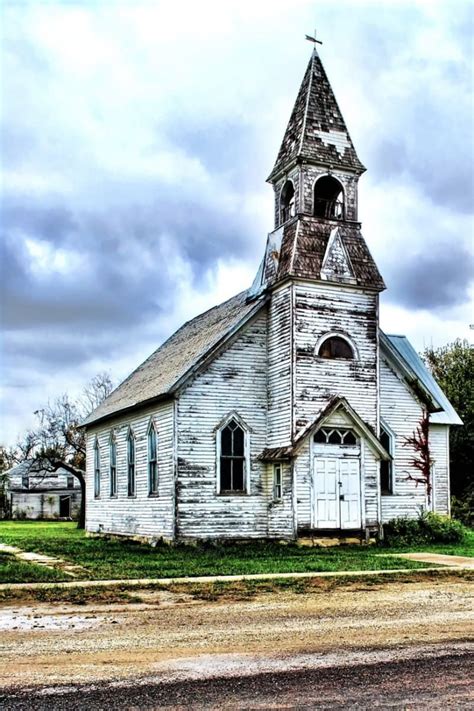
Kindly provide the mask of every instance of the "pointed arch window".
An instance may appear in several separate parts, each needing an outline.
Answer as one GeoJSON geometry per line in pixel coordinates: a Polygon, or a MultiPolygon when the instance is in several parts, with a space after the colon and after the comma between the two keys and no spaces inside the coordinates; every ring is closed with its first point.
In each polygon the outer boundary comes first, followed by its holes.
{"type": "Polygon", "coordinates": [[[330,175],[326,175],[317,180],[314,187],[313,206],[313,212],[315,217],[340,220],[344,219],[344,192],[341,184],[337,179],[330,175]]]}
{"type": "Polygon", "coordinates": [[[292,181],[287,179],[282,189],[280,195],[280,224],[282,224],[295,215],[295,189],[292,181]]]}
{"type": "Polygon", "coordinates": [[[130,427],[127,437],[127,486],[128,496],[131,497],[135,496],[136,491],[135,468],[135,437],[132,429],[130,427]]]}
{"type": "MultiPolygon", "coordinates": [[[[380,462],[380,479],[381,495],[392,495],[394,490],[393,471],[393,460],[388,461],[384,460],[380,462]]],[[[393,457],[394,449],[394,435],[386,428],[381,425],[380,440],[381,443],[387,452],[393,457]]]]}
{"type": "Polygon", "coordinates": [[[109,447],[109,467],[110,489],[110,497],[117,497],[117,446],[115,435],[116,434],[112,433],[110,438],[109,447]]]}
{"type": "Polygon", "coordinates": [[[101,478],[100,455],[100,450],[99,443],[97,437],[96,437],[94,445],[94,497],[99,499],[101,491],[101,478]]]}
{"type": "Polygon", "coordinates": [[[158,494],[158,436],[155,423],[151,421],[148,431],[148,489],[150,497],[158,494]]]}
{"type": "Polygon", "coordinates": [[[354,352],[350,343],[345,339],[340,336],[330,336],[323,340],[318,350],[318,356],[322,358],[331,359],[354,359],[354,352]]]}
{"type": "Polygon", "coordinates": [[[247,443],[248,432],[236,418],[234,416],[219,429],[217,434],[218,456],[219,471],[218,472],[218,492],[224,494],[243,493],[247,493],[248,451],[248,441],[247,443]]]}

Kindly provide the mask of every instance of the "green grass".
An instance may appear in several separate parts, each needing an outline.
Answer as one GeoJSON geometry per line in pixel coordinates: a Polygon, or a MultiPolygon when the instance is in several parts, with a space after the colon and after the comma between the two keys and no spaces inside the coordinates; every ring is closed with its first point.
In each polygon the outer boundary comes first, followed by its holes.
{"type": "Polygon", "coordinates": [[[50,582],[64,579],[64,576],[56,571],[37,565],[17,560],[14,556],[0,552],[0,583],[21,582],[50,582]]]}
{"type": "MultiPolygon", "coordinates": [[[[110,579],[149,578],[235,574],[370,570],[401,568],[405,569],[420,568],[424,565],[392,556],[393,549],[383,550],[374,546],[366,547],[307,548],[290,544],[262,543],[258,542],[220,546],[159,545],[154,548],[128,540],[109,540],[102,538],[89,538],[72,523],[0,521],[0,541],[17,546],[25,550],[52,555],[83,566],[85,570],[76,577],[95,580],[110,579]]],[[[11,576],[5,582],[19,582],[24,579],[11,570],[11,576]]],[[[31,566],[31,580],[45,580],[33,570],[37,566],[31,566]]],[[[71,579],[59,572],[54,572],[55,579],[71,579]]],[[[41,568],[41,576],[46,573],[41,568]]]]}
{"type": "MultiPolygon", "coordinates": [[[[393,547],[385,549],[394,553],[399,552],[428,552],[469,557],[474,557],[474,529],[466,529],[466,539],[462,542],[454,544],[434,544],[418,545],[407,547],[393,547]]],[[[0,530],[0,538],[1,536],[1,528],[0,530]]]]}

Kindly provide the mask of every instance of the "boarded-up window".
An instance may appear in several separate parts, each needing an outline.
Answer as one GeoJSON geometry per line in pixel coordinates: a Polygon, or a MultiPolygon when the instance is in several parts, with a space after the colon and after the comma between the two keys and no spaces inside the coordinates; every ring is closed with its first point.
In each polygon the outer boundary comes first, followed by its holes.
{"type": "Polygon", "coordinates": [[[233,418],[220,432],[220,492],[241,492],[245,491],[246,478],[245,441],[245,432],[241,426],[233,418]]]}

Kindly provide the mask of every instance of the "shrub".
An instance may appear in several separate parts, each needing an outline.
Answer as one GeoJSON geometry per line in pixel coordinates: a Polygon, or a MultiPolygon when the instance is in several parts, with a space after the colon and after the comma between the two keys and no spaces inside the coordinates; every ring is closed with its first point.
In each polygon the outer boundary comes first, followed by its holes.
{"type": "Polygon", "coordinates": [[[461,522],[451,518],[430,512],[423,512],[417,519],[399,518],[391,521],[384,525],[384,545],[391,546],[407,546],[417,544],[440,543],[458,543],[464,541],[466,534],[465,529],[461,522]]]}
{"type": "Polygon", "coordinates": [[[452,497],[451,502],[451,509],[452,517],[460,521],[466,526],[474,528],[474,487],[467,491],[460,497],[452,497]]]}

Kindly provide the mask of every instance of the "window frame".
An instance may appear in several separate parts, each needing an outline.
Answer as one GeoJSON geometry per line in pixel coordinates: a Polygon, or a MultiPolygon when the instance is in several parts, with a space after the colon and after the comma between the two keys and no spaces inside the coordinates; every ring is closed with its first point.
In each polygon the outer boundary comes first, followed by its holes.
{"type": "Polygon", "coordinates": [[[94,444],[94,498],[99,499],[101,495],[101,483],[100,448],[99,441],[96,436],[94,444]]]}
{"type": "Polygon", "coordinates": [[[282,501],[283,497],[283,466],[281,462],[275,462],[273,465],[273,472],[272,487],[273,501],[276,502],[282,501]]]}
{"type": "Polygon", "coordinates": [[[67,475],[66,482],[66,488],[69,489],[73,489],[74,487],[74,480],[76,478],[72,475],[67,475]]]}
{"type": "Polygon", "coordinates": [[[289,220],[296,216],[296,190],[294,181],[289,177],[283,184],[280,191],[279,196],[279,201],[278,205],[279,209],[279,226],[283,225],[289,220]],[[283,207],[283,193],[285,189],[288,184],[292,184],[291,185],[293,189],[293,193],[290,199],[283,207]]]}
{"type": "Polygon", "coordinates": [[[331,173],[324,173],[317,176],[313,182],[312,189],[312,216],[318,219],[331,219],[339,222],[346,220],[346,190],[341,180],[331,173]],[[340,217],[334,216],[320,216],[316,215],[316,189],[317,183],[326,178],[330,178],[338,183],[340,187],[340,191],[333,200],[325,200],[322,198],[317,198],[320,200],[324,200],[327,208],[330,203],[338,204],[337,199],[342,193],[341,215],[340,217]]]}
{"type": "Polygon", "coordinates": [[[30,489],[30,478],[29,474],[22,474],[22,488],[28,490],[30,489]]]}
{"type": "Polygon", "coordinates": [[[118,494],[117,463],[117,442],[114,430],[112,432],[109,441],[109,492],[110,498],[117,498],[118,494]]]}
{"type": "Polygon", "coordinates": [[[394,432],[384,422],[380,422],[380,440],[382,444],[382,431],[387,435],[389,444],[388,449],[384,446],[389,455],[393,458],[389,461],[385,460],[380,460],[380,490],[381,496],[391,496],[395,494],[395,476],[394,463],[395,441],[396,440],[394,432]],[[387,465],[388,473],[389,488],[387,489],[383,488],[382,483],[382,467],[386,467],[387,465]]]}
{"type": "Polygon", "coordinates": [[[128,429],[126,445],[127,443],[127,496],[131,498],[136,497],[136,444],[135,435],[131,427],[128,429]],[[133,457],[131,459],[131,452],[133,453],[133,457]],[[130,486],[132,482],[134,486],[130,486]]]}
{"type": "Polygon", "coordinates": [[[223,496],[244,496],[249,495],[250,491],[250,429],[238,414],[236,412],[231,413],[221,422],[216,430],[216,494],[223,496]],[[221,482],[221,462],[224,457],[243,459],[243,489],[222,489],[221,482]],[[243,430],[243,435],[244,453],[242,457],[240,455],[235,457],[221,454],[222,446],[222,434],[225,429],[233,421],[243,430]]]}
{"type": "Polygon", "coordinates": [[[357,347],[354,342],[346,333],[338,332],[326,332],[316,342],[314,351],[315,355],[321,362],[334,361],[346,363],[350,361],[359,360],[359,353],[357,347]],[[325,342],[333,338],[337,338],[345,341],[352,351],[352,358],[337,358],[327,357],[319,355],[321,349],[325,342]]]}
{"type": "Polygon", "coordinates": [[[158,430],[155,422],[152,418],[147,430],[147,469],[148,491],[148,497],[154,497],[158,496],[159,490],[159,471],[158,458],[159,436],[158,430]],[[150,442],[154,441],[154,457],[150,457],[150,442]],[[151,435],[153,435],[153,439],[152,441],[151,435]]]}

